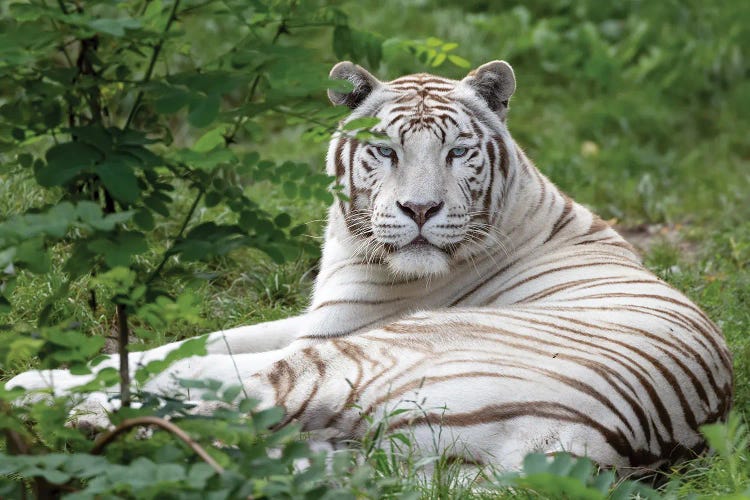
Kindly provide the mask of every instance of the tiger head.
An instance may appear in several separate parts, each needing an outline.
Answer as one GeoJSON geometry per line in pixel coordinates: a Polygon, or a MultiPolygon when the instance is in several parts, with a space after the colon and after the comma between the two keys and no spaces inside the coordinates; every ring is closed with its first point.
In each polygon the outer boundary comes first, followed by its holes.
{"type": "Polygon", "coordinates": [[[389,82],[381,82],[364,69],[350,62],[341,62],[332,69],[330,77],[349,81],[354,86],[350,92],[328,91],[329,97],[334,104],[347,106],[353,110],[344,123],[363,117],[378,118],[371,139],[360,140],[342,130],[335,136],[328,152],[328,173],[337,177],[348,199],[332,209],[342,214],[349,245],[367,259],[386,263],[393,274],[414,278],[446,274],[452,263],[482,252],[494,241],[492,229],[503,202],[502,192],[508,178],[513,155],[507,151],[512,145],[505,123],[509,100],[515,89],[515,78],[511,66],[503,61],[494,61],[480,67],[460,81],[424,74],[408,75],[389,82]]]}

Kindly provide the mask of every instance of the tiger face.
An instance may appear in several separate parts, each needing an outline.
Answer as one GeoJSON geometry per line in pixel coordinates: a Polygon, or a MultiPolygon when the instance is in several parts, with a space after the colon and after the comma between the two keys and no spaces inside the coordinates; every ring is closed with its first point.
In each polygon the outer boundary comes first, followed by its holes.
{"type": "Polygon", "coordinates": [[[328,170],[344,187],[349,199],[338,204],[352,243],[365,258],[386,263],[393,274],[408,277],[426,277],[447,273],[453,262],[472,257],[491,241],[494,222],[502,203],[502,192],[510,164],[506,144],[511,144],[505,124],[508,101],[515,88],[514,72],[506,62],[496,61],[479,68],[460,82],[425,74],[410,75],[388,82],[381,82],[360,67],[348,62],[340,63],[331,71],[331,78],[349,80],[355,86],[351,93],[328,92],[332,102],[347,105],[353,109],[348,121],[366,116],[378,118],[373,139],[362,141],[342,133],[332,141],[328,156],[328,170]]]}

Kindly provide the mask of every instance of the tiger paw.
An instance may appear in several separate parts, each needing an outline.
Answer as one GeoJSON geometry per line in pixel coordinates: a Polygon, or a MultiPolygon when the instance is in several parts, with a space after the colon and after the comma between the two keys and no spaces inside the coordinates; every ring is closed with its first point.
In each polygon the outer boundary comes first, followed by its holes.
{"type": "Polygon", "coordinates": [[[114,399],[106,393],[102,392],[94,392],[85,395],[85,398],[72,409],[66,426],[82,430],[92,436],[103,430],[110,429],[114,427],[110,420],[110,415],[121,406],[119,399],[114,399]]]}
{"type": "Polygon", "coordinates": [[[93,380],[94,375],[74,375],[66,370],[31,370],[20,374],[14,377],[5,384],[6,389],[23,388],[29,393],[43,391],[48,391],[54,396],[62,396],[71,394],[72,389],[83,385],[93,380]]]}

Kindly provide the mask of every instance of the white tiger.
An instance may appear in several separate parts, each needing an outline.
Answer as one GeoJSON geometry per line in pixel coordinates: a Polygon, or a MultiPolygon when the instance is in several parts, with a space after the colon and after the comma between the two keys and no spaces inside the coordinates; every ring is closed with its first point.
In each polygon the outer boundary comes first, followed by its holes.
{"type": "MultiPolygon", "coordinates": [[[[366,431],[368,420],[418,397],[425,411],[402,413],[388,422],[390,430],[409,425],[421,446],[434,445],[433,425],[444,426],[437,445],[469,463],[515,468],[527,452],[586,454],[602,465],[648,470],[700,451],[704,446],[698,426],[724,418],[732,402],[732,363],[721,332],[691,301],[646,270],[630,245],[603,221],[560,191],[530,163],[505,127],[508,102],[515,89],[515,76],[509,64],[497,60],[479,67],[460,82],[420,73],[383,83],[352,62],[337,63],[330,76],[353,83],[351,93],[328,92],[332,102],[353,108],[349,120],[367,116],[379,118],[376,139],[364,142],[342,133],[332,139],[327,160],[328,170],[344,187],[349,199],[331,206],[320,271],[308,311],[298,317],[210,334],[209,355],[180,361],[145,385],[145,390],[170,394],[180,391],[176,378],[214,378],[233,384],[239,379],[248,395],[285,408],[287,421],[298,420],[305,430],[332,429],[342,438],[358,438],[366,431]]],[[[53,381],[58,394],[90,379],[61,371],[19,374],[8,385],[37,389],[53,381]]],[[[161,358],[179,344],[172,344],[130,357],[132,365],[161,358]]],[[[101,415],[109,407],[100,393],[83,405],[101,415]]]]}

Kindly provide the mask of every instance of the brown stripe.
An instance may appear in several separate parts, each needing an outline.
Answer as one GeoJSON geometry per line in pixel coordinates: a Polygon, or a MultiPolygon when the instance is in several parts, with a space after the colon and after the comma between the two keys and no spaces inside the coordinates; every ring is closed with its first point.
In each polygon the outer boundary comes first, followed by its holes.
{"type": "Polygon", "coordinates": [[[624,436],[620,430],[614,431],[585,414],[577,410],[558,403],[543,401],[530,401],[521,403],[513,403],[498,405],[488,405],[478,410],[462,413],[428,413],[420,417],[409,419],[404,419],[391,425],[388,430],[393,430],[408,425],[439,425],[460,427],[505,421],[521,417],[532,417],[563,421],[585,425],[599,433],[610,446],[620,455],[628,459],[631,466],[649,465],[662,459],[647,449],[634,449],[624,436]]]}
{"type": "Polygon", "coordinates": [[[591,235],[596,233],[610,228],[609,224],[596,215],[594,215],[587,235],[591,235]]]}
{"type": "MultiPolygon", "coordinates": [[[[503,294],[520,286],[530,282],[545,275],[574,269],[586,268],[604,266],[623,267],[642,270],[642,267],[633,265],[628,266],[621,263],[613,262],[588,262],[590,263],[573,264],[562,266],[546,270],[525,278],[512,284],[500,290],[489,297],[486,301],[488,304],[498,299],[503,294]]],[[[548,265],[545,263],[535,267],[539,267],[542,265],[548,265]]]]}
{"type": "Polygon", "coordinates": [[[563,194],[565,200],[565,204],[561,214],[553,226],[550,234],[544,242],[545,244],[551,240],[565,227],[575,218],[575,215],[568,217],[572,210],[573,206],[573,200],[563,194]]]}
{"type": "Polygon", "coordinates": [[[345,299],[340,299],[325,301],[318,304],[311,308],[310,311],[314,311],[326,307],[334,305],[350,305],[354,304],[359,305],[380,305],[409,300],[410,298],[399,297],[397,298],[378,300],[352,299],[349,300],[345,299]]]}
{"type": "MultiPolygon", "coordinates": [[[[664,379],[668,381],[671,387],[680,401],[687,423],[696,433],[699,425],[691,406],[688,402],[679,383],[672,372],[653,356],[631,344],[611,338],[605,338],[610,342],[634,353],[645,359],[657,369],[664,379]]],[[[634,375],[646,389],[662,422],[668,428],[670,438],[673,436],[673,427],[669,413],[664,406],[656,390],[650,382],[637,371],[629,368],[627,364],[620,362],[620,364],[634,375]]],[[[547,333],[559,335],[560,330],[591,338],[596,336],[571,328],[562,326],[558,323],[545,322],[537,319],[519,317],[506,313],[503,317],[543,325],[553,330],[539,330],[547,333]]],[[[629,356],[617,351],[592,342],[566,337],[584,345],[620,356],[644,373],[650,373],[646,368],[629,356]]]]}
{"type": "MultiPolygon", "coordinates": [[[[306,398],[294,413],[289,415],[283,420],[278,424],[274,427],[279,428],[299,418],[303,415],[310,403],[317,394],[319,390],[319,383],[316,382],[306,398]]],[[[306,423],[303,419],[300,423],[301,423],[303,430],[310,430],[306,425],[307,421],[306,423]]]]}
{"type": "Polygon", "coordinates": [[[339,180],[345,173],[345,166],[343,160],[343,150],[345,142],[344,138],[339,138],[336,146],[334,154],[335,174],[339,180]]]}
{"type": "Polygon", "coordinates": [[[415,379],[389,391],[389,392],[375,399],[362,413],[364,417],[372,414],[372,413],[377,406],[387,401],[396,399],[410,391],[431,385],[452,380],[466,378],[486,378],[509,379],[524,381],[529,381],[522,377],[486,371],[469,371],[449,375],[433,376],[427,376],[415,379]]]}

